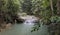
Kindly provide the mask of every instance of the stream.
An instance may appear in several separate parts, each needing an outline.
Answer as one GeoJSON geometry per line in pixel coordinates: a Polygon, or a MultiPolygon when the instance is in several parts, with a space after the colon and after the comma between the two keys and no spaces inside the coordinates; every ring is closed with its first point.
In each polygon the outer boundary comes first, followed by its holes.
{"type": "Polygon", "coordinates": [[[31,32],[31,30],[33,26],[35,23],[32,22],[36,20],[28,17],[28,19],[26,19],[24,23],[19,24],[15,24],[10,28],[12,29],[7,29],[6,31],[0,32],[0,35],[49,35],[48,31],[47,26],[41,24],[41,26],[39,30],[37,31],[31,32]]]}

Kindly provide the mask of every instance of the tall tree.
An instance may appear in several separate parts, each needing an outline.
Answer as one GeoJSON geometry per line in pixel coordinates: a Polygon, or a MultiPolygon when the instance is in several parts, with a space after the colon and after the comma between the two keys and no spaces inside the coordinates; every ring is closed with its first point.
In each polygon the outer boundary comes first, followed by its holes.
{"type": "Polygon", "coordinates": [[[54,11],[53,6],[53,2],[54,1],[50,0],[50,4],[52,15],[53,16],[54,14],[53,9],[54,11]]]}
{"type": "Polygon", "coordinates": [[[60,0],[57,0],[57,14],[60,15],[60,0]]]}

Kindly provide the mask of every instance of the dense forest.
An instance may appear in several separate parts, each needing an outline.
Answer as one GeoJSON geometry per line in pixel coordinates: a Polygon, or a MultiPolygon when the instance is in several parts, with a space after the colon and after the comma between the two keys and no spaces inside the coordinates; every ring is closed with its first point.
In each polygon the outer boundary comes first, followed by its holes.
{"type": "MultiPolygon", "coordinates": [[[[39,18],[39,20],[42,20],[40,21],[40,24],[42,21],[43,25],[48,25],[48,29],[49,29],[50,35],[60,35],[60,0],[0,0],[0,26],[2,28],[3,27],[4,28],[4,26],[3,26],[4,24],[8,24],[8,23],[14,24],[15,23],[15,19],[17,22],[18,20],[21,21],[22,19],[17,19],[18,18],[18,15],[17,15],[18,13],[26,13],[27,15],[33,15],[39,18]]],[[[36,31],[36,28],[34,28],[34,30],[31,31],[36,31]]],[[[40,27],[40,25],[39,24],[37,24],[38,27],[40,27]]],[[[36,26],[35,26],[36,27],[36,26]]],[[[39,29],[38,30],[39,30],[39,29]]]]}

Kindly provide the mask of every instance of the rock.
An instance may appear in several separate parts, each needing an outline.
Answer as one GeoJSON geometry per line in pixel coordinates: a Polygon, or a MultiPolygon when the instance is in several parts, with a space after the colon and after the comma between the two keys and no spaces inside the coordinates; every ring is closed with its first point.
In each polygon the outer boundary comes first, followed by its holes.
{"type": "Polygon", "coordinates": [[[16,21],[18,23],[23,23],[25,21],[22,19],[17,18],[16,21]]]}
{"type": "Polygon", "coordinates": [[[6,29],[11,29],[12,24],[11,23],[7,23],[9,24],[6,24],[6,29]]]}
{"type": "Polygon", "coordinates": [[[39,21],[33,21],[33,23],[39,23],[39,21]]]}

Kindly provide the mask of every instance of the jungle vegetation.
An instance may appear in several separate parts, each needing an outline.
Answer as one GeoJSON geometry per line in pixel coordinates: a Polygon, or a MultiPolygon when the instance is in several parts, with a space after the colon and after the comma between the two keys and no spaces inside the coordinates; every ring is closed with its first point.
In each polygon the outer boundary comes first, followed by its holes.
{"type": "MultiPolygon", "coordinates": [[[[49,30],[49,33],[50,31],[51,35],[60,35],[60,27],[59,29],[60,25],[60,0],[0,0],[0,27],[1,25],[2,24],[7,23],[11,22],[9,23],[14,23],[16,19],[15,17],[19,17],[17,15],[18,12],[22,13],[21,12],[28,14],[26,15],[32,15],[36,16],[40,18],[41,22],[43,22],[43,25],[48,25],[49,27],[48,26],[49,30]],[[53,31],[53,32],[52,33],[52,31],[53,31]]],[[[39,27],[40,27],[38,23],[37,25],[39,27]]],[[[35,32],[35,29],[34,30],[35,32]]]]}

